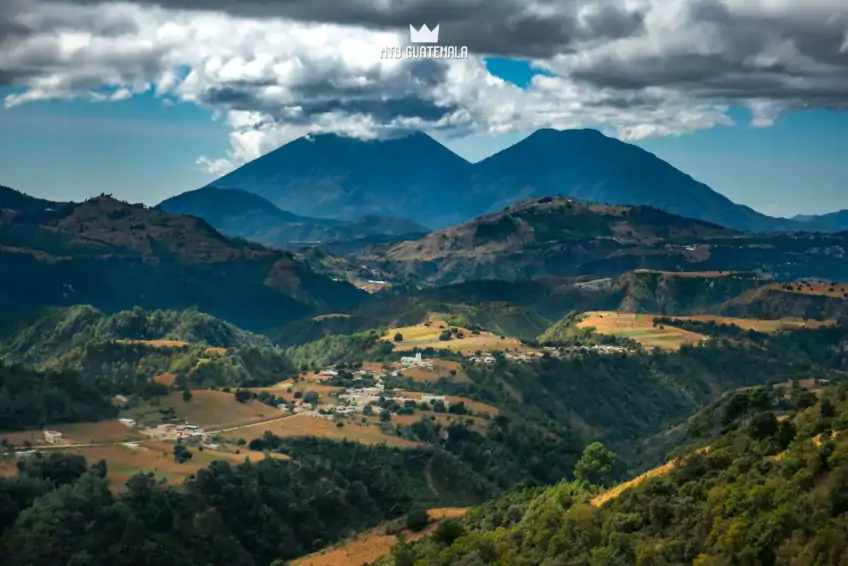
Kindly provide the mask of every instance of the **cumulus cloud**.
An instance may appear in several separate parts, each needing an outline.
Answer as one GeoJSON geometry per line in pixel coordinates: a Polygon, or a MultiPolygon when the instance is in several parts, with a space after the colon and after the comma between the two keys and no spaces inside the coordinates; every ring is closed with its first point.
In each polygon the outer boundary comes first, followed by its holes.
{"type": "Polygon", "coordinates": [[[21,87],[3,100],[7,108],[39,100],[77,98],[106,102],[145,93],[207,107],[230,127],[231,155],[198,158],[198,165],[219,174],[309,132],[332,132],[365,138],[399,135],[412,130],[435,130],[449,136],[556,128],[596,126],[627,140],[677,134],[729,124],[728,109],[733,104],[750,108],[752,126],[766,127],[796,107],[845,108],[848,89],[848,4],[841,0],[353,0],[174,0],[114,2],[91,0],[4,0],[0,7],[0,85],[21,87]],[[466,61],[381,60],[382,48],[406,44],[408,24],[440,23],[442,43],[468,45],[471,55],[466,61]],[[523,89],[488,74],[483,59],[486,54],[526,58],[553,76],[538,75],[523,89]]]}

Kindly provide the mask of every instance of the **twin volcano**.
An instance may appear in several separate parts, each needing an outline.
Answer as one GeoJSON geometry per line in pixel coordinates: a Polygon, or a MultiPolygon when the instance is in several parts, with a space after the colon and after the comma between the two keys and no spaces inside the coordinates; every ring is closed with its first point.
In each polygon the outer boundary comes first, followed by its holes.
{"type": "MultiPolygon", "coordinates": [[[[450,226],[499,209],[524,199],[549,196],[568,196],[584,201],[620,205],[647,205],[678,215],[744,231],[819,230],[815,219],[806,222],[770,217],[735,203],[643,149],[589,129],[559,131],[546,128],[476,164],[471,164],[422,132],[394,139],[364,141],[332,134],[309,135],[285,145],[216,180],[208,186],[223,189],[240,189],[259,195],[284,210],[303,216],[354,221],[368,214],[404,218],[434,229],[450,226]]],[[[823,229],[833,232],[832,222],[823,229]]]]}

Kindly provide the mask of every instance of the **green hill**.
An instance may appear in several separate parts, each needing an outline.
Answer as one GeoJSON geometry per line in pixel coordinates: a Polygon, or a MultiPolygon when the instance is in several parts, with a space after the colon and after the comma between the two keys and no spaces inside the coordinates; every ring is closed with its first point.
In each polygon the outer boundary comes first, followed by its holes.
{"type": "MultiPolygon", "coordinates": [[[[423,564],[438,566],[498,564],[504,565],[559,564],[725,565],[804,564],[840,566],[848,552],[848,540],[843,535],[848,526],[848,434],[848,387],[825,389],[820,402],[798,409],[790,419],[780,422],[771,411],[758,412],[733,431],[710,444],[708,448],[643,476],[629,488],[612,490],[608,496],[596,497],[600,488],[578,482],[560,484],[542,492],[523,492],[473,510],[464,519],[443,522],[431,536],[418,543],[400,545],[378,565],[423,564]]],[[[588,468],[603,469],[603,460],[587,462],[588,468]]]]}
{"type": "Polygon", "coordinates": [[[48,309],[10,331],[0,343],[0,360],[62,371],[79,371],[104,391],[111,394],[149,392],[154,376],[173,373],[179,384],[201,386],[264,385],[276,383],[292,372],[292,366],[285,354],[274,346],[268,338],[242,330],[230,324],[196,311],[146,311],[140,308],[108,315],[90,306],[48,309]]]}

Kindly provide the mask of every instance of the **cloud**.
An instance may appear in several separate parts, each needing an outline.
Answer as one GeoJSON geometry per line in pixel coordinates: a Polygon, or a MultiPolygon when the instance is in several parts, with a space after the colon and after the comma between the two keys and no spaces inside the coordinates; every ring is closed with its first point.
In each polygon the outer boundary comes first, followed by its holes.
{"type": "MultiPolygon", "coordinates": [[[[594,0],[590,2],[573,0],[136,0],[137,4],[175,9],[225,13],[239,17],[263,19],[268,18],[359,27],[374,30],[406,32],[409,24],[441,24],[442,40],[455,45],[467,45],[474,52],[532,57],[550,57],[582,41],[629,36],[641,30],[643,11],[629,0],[594,0]]],[[[87,6],[112,3],[107,0],[75,0],[76,5],[87,6]]]]}
{"type": "Polygon", "coordinates": [[[333,132],[365,138],[391,136],[422,128],[446,136],[527,131],[542,127],[599,127],[626,140],[678,134],[732,123],[727,113],[731,105],[746,105],[752,112],[751,125],[765,127],[797,107],[845,108],[848,89],[848,4],[841,0],[560,0],[191,0],[112,2],[89,0],[6,0],[0,3],[0,85],[22,86],[3,100],[7,109],[40,100],[78,98],[106,102],[150,91],[164,100],[190,102],[210,110],[230,128],[230,155],[200,158],[197,164],[217,174],[309,132],[333,132]],[[466,61],[381,60],[380,53],[385,46],[406,44],[408,24],[440,23],[443,43],[468,45],[471,55],[466,61]],[[537,75],[525,89],[488,74],[482,58],[485,54],[527,58],[553,76],[537,75]]]}

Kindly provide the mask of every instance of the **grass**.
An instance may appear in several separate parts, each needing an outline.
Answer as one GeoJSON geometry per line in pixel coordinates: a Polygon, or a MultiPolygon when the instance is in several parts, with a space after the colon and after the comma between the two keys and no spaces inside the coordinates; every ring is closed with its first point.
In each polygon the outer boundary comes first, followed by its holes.
{"type": "MultiPolygon", "coordinates": [[[[649,479],[665,475],[677,466],[679,460],[673,460],[662,465],[652,469],[630,480],[613,487],[591,499],[590,504],[598,508],[605,503],[618,497],[626,490],[636,486],[649,479]]],[[[695,451],[695,453],[709,452],[710,447],[705,447],[695,451]]]]}
{"type": "Polygon", "coordinates": [[[398,365],[395,369],[401,370],[402,374],[416,381],[435,381],[443,377],[454,382],[468,382],[469,378],[463,369],[461,364],[457,362],[445,360],[432,360],[434,368],[415,367],[403,368],[398,365]],[[451,375],[451,371],[455,371],[455,375],[451,375]]]}
{"type": "MultiPolygon", "coordinates": [[[[235,454],[204,449],[189,448],[193,455],[189,461],[181,464],[175,461],[173,455],[174,444],[162,441],[141,443],[132,447],[120,444],[67,449],[68,453],[82,454],[90,465],[100,460],[106,460],[110,485],[117,489],[122,488],[128,479],[138,473],[152,473],[159,479],[171,485],[179,485],[200,469],[209,465],[215,460],[226,460],[237,464],[246,460],[257,461],[266,457],[265,453],[245,450],[239,454],[235,454]]],[[[272,455],[271,457],[285,458],[285,455],[272,455]]]]}
{"type": "Polygon", "coordinates": [[[696,344],[701,342],[706,336],[669,326],[661,328],[653,326],[653,318],[660,315],[646,314],[622,313],[611,311],[591,311],[584,314],[583,318],[577,325],[582,328],[593,327],[599,333],[631,338],[648,348],[657,347],[670,350],[677,349],[684,344],[696,344]]]}
{"type": "MultiPolygon", "coordinates": [[[[398,536],[386,533],[386,525],[362,533],[335,546],[309,555],[292,562],[292,566],[359,566],[373,562],[385,555],[398,543],[398,536]]],[[[431,521],[437,521],[444,518],[461,517],[467,512],[467,508],[442,508],[428,510],[431,521]]],[[[421,531],[414,533],[407,531],[403,532],[404,539],[409,542],[417,540],[431,533],[437,525],[433,523],[421,531]]]]}
{"type": "Polygon", "coordinates": [[[339,428],[334,421],[316,418],[306,415],[296,415],[290,417],[265,424],[253,426],[246,430],[238,430],[222,433],[221,437],[230,440],[241,438],[248,440],[260,437],[267,431],[282,437],[313,436],[335,440],[347,440],[369,445],[384,444],[391,447],[410,448],[420,444],[395,436],[385,434],[376,427],[359,425],[349,420],[343,420],[344,426],[339,428]]]}
{"type": "Polygon", "coordinates": [[[282,415],[279,410],[257,401],[242,403],[236,401],[234,394],[221,391],[207,390],[193,390],[191,399],[188,403],[183,400],[181,392],[171,392],[151,403],[138,406],[123,412],[121,416],[138,419],[161,408],[172,408],[180,418],[191,424],[203,427],[217,427],[222,428],[236,426],[260,421],[282,415]]]}
{"type": "MultiPolygon", "coordinates": [[[[84,444],[96,442],[117,442],[138,440],[147,438],[116,420],[107,421],[53,425],[46,428],[63,433],[62,444],[84,444]]],[[[35,445],[44,445],[45,441],[42,429],[30,429],[15,432],[0,434],[0,438],[4,438],[16,446],[21,446],[26,440],[35,445]]]]}
{"type": "MultiPolygon", "coordinates": [[[[663,315],[636,313],[621,313],[613,311],[594,311],[585,313],[578,327],[594,327],[600,334],[610,334],[633,339],[646,347],[659,347],[665,349],[677,349],[683,344],[696,344],[707,336],[667,325],[653,327],[653,319],[663,315]]],[[[807,327],[814,328],[834,323],[831,321],[820,321],[797,318],[785,318],[774,320],[764,320],[749,318],[728,317],[708,315],[676,316],[669,316],[674,319],[736,325],[745,330],[753,330],[763,332],[773,332],[807,327]]]]}
{"type": "Polygon", "coordinates": [[[403,341],[394,343],[396,351],[410,351],[417,348],[422,349],[430,347],[437,349],[447,349],[459,352],[467,355],[479,350],[484,351],[500,350],[505,351],[533,351],[533,349],[523,345],[518,339],[507,337],[501,338],[493,333],[482,331],[474,336],[468,328],[456,327],[463,333],[464,337],[443,341],[438,338],[444,330],[451,328],[445,321],[436,317],[431,317],[428,323],[389,329],[383,337],[384,340],[392,341],[398,332],[403,336],[403,341]]]}

